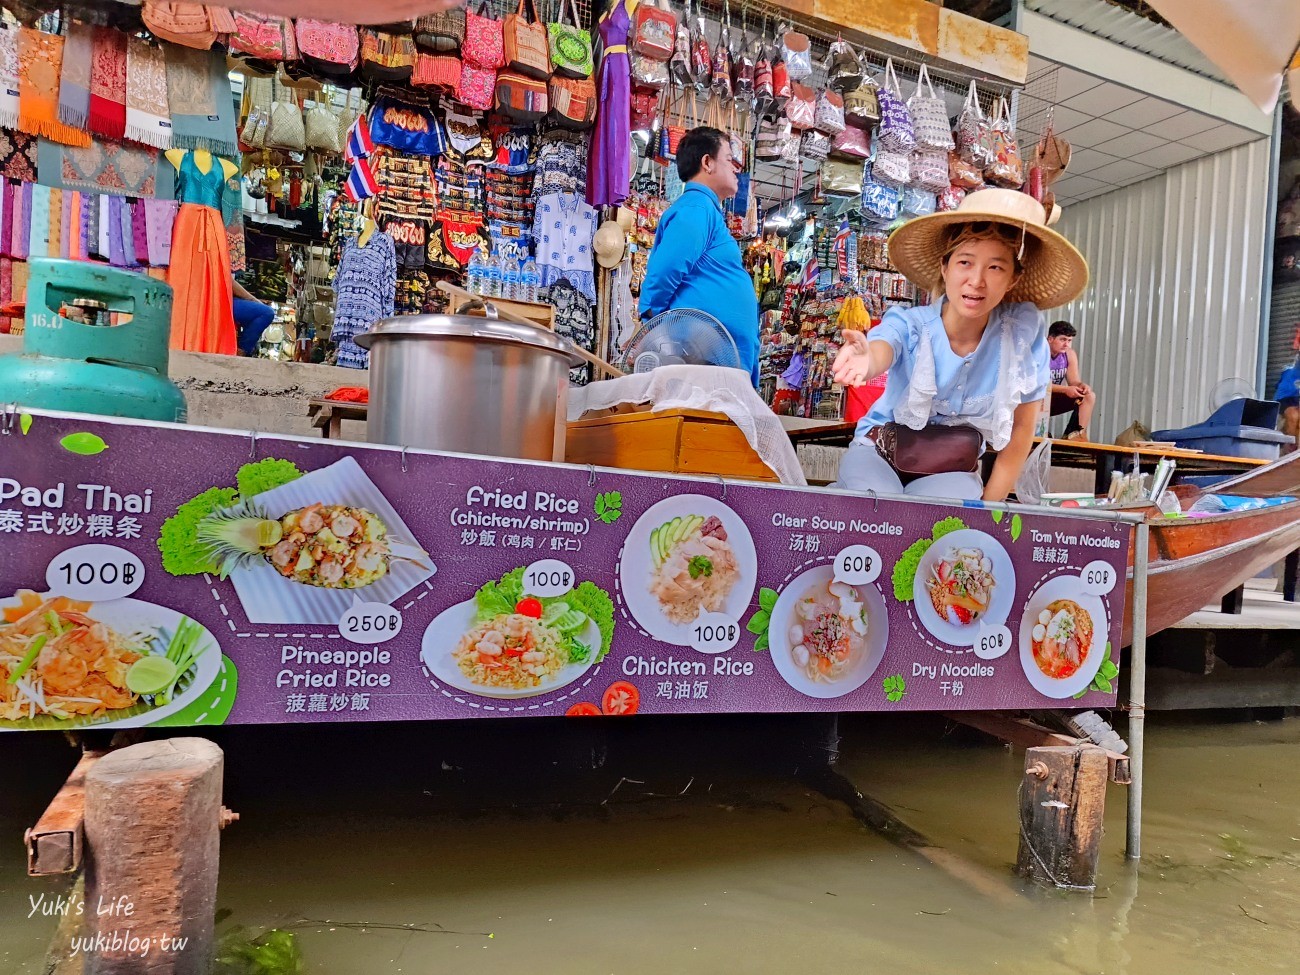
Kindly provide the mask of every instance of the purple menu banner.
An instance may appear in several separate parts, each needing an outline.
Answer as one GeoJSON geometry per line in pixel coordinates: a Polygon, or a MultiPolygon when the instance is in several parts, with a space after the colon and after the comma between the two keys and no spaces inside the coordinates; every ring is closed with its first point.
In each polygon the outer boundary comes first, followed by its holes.
{"type": "Polygon", "coordinates": [[[33,411],[0,415],[0,727],[7,730],[523,716],[657,713],[1031,709],[1114,705],[1131,526],[1098,517],[872,498],[824,491],[494,459],[33,411]]]}

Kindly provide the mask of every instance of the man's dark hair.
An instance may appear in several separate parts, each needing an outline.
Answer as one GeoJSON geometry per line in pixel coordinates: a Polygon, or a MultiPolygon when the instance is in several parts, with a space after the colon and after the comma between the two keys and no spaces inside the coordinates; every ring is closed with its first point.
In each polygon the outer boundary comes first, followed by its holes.
{"type": "Polygon", "coordinates": [[[1050,325],[1048,333],[1048,338],[1054,338],[1060,336],[1074,337],[1077,336],[1077,330],[1069,321],[1059,320],[1050,325]]]}
{"type": "Polygon", "coordinates": [[[692,179],[700,172],[704,157],[709,156],[716,158],[720,151],[721,145],[729,137],[718,129],[707,126],[701,126],[690,130],[684,135],[679,144],[676,156],[676,161],[679,178],[684,182],[692,179]]]}

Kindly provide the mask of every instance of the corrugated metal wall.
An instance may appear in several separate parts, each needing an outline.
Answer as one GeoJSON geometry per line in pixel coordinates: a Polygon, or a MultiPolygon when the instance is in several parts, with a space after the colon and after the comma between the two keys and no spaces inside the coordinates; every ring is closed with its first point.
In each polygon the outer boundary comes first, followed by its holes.
{"type": "Polygon", "coordinates": [[[1261,140],[1168,170],[1164,175],[1067,208],[1058,228],[1083,252],[1091,267],[1091,286],[1079,301],[1049,313],[1049,320],[1067,319],[1080,328],[1079,347],[1084,377],[1099,393],[1098,411],[1089,432],[1095,440],[1108,441],[1137,418],[1154,429],[1187,426],[1208,416],[1210,391],[1223,378],[1242,377],[1254,384],[1258,346],[1269,159],[1269,140],[1261,140]]]}

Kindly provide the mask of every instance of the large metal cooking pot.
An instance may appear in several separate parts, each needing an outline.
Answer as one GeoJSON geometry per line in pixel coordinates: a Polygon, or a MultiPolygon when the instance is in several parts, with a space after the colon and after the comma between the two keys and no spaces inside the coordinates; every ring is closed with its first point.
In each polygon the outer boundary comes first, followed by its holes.
{"type": "Polygon", "coordinates": [[[463,315],[425,315],[396,317],[379,321],[355,342],[370,351],[370,400],[367,435],[369,442],[544,461],[563,460],[569,367],[584,362],[572,353],[569,341],[544,328],[496,319],[489,303],[486,318],[463,315]]]}

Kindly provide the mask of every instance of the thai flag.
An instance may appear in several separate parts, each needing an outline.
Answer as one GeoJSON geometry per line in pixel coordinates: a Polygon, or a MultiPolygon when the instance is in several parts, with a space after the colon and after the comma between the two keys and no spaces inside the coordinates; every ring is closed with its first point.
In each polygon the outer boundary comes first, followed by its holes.
{"type": "Polygon", "coordinates": [[[363,114],[358,117],[348,131],[344,154],[347,164],[353,164],[359,159],[367,158],[374,154],[375,148],[371,135],[368,117],[363,114]]]}
{"type": "Polygon", "coordinates": [[[805,266],[802,284],[803,289],[812,288],[815,290],[818,278],[820,274],[820,268],[815,254],[811,254],[805,266]]]}
{"type": "Polygon", "coordinates": [[[843,217],[834,241],[834,246],[837,257],[837,266],[840,279],[845,280],[848,276],[848,263],[847,259],[848,243],[851,236],[851,230],[847,216],[843,217]]]}
{"type": "Polygon", "coordinates": [[[355,203],[376,195],[378,191],[378,185],[368,162],[364,159],[358,159],[353,162],[352,168],[344,188],[346,198],[351,202],[355,203]]]}

